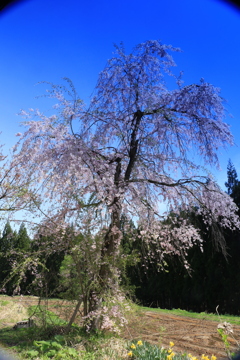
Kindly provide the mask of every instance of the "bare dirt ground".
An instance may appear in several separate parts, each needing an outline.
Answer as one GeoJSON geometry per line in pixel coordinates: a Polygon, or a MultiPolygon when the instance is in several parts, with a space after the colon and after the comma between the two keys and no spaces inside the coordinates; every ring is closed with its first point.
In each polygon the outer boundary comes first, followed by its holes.
{"type": "MultiPolygon", "coordinates": [[[[159,344],[167,348],[170,341],[175,342],[174,350],[183,353],[190,353],[195,356],[200,356],[204,354],[209,356],[214,355],[220,358],[226,358],[225,348],[217,331],[218,322],[204,319],[197,319],[181,316],[166,314],[158,312],[146,311],[132,322],[129,327],[129,334],[125,333],[125,338],[134,339],[145,340],[151,343],[159,344]]],[[[240,340],[240,326],[234,325],[233,324],[234,336],[229,336],[230,349],[233,351],[237,349],[236,339],[240,340]]]]}
{"type": "MultiPolygon", "coordinates": [[[[174,351],[184,353],[190,353],[195,356],[200,356],[204,354],[209,356],[214,355],[218,358],[226,358],[226,353],[224,349],[224,345],[217,331],[218,322],[205,319],[199,319],[151,311],[141,311],[132,317],[128,325],[122,333],[122,337],[129,340],[144,340],[154,344],[160,345],[168,348],[170,341],[174,342],[174,351]]],[[[48,300],[49,311],[50,309],[62,317],[69,317],[69,307],[62,304],[57,300],[48,300]]],[[[236,339],[240,341],[240,325],[233,325],[234,334],[228,337],[231,351],[235,351],[237,347],[236,339]]],[[[24,307],[31,305],[37,305],[38,300],[33,298],[28,297],[20,299],[16,297],[11,301],[19,303],[24,307]]],[[[5,322],[5,326],[10,325],[5,322]]]]}

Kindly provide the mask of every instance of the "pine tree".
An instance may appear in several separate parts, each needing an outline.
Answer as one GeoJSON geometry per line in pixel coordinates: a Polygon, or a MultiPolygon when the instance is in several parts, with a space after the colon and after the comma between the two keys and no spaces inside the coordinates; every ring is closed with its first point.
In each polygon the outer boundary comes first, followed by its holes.
{"type": "Polygon", "coordinates": [[[4,228],[2,236],[0,242],[0,251],[1,253],[5,253],[11,249],[15,247],[16,243],[16,232],[12,230],[11,226],[9,221],[8,220],[4,228]]]}
{"type": "Polygon", "coordinates": [[[235,168],[231,160],[229,159],[228,165],[227,167],[227,171],[228,181],[224,183],[227,188],[227,193],[230,195],[232,195],[233,192],[235,187],[237,186],[239,182],[237,178],[237,173],[235,168]]]}
{"type": "Polygon", "coordinates": [[[17,237],[16,245],[17,249],[22,250],[28,251],[30,248],[31,242],[27,232],[27,230],[24,223],[22,223],[19,229],[17,237]]]}
{"type": "MultiPolygon", "coordinates": [[[[13,259],[11,255],[11,250],[15,249],[16,243],[16,239],[17,235],[15,231],[12,230],[11,226],[9,221],[7,221],[4,228],[2,236],[0,240],[0,289],[1,289],[4,282],[10,274],[12,269],[11,262],[13,259]]],[[[6,290],[7,294],[11,294],[12,292],[12,284],[8,283],[6,287],[5,288],[5,292],[6,290]]]]}
{"type": "Polygon", "coordinates": [[[233,199],[235,203],[238,207],[240,210],[240,181],[238,180],[238,176],[235,168],[233,164],[229,158],[229,160],[227,168],[227,171],[228,181],[224,183],[227,188],[227,192],[233,199]]]}

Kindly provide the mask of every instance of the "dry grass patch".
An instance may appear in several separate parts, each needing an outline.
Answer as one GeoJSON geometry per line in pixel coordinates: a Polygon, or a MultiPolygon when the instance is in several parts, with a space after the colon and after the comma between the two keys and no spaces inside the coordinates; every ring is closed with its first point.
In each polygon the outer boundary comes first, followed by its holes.
{"type": "Polygon", "coordinates": [[[28,313],[27,308],[23,306],[20,302],[16,302],[8,298],[8,300],[0,300],[0,328],[1,328],[14,325],[16,322],[21,321],[28,318],[28,313]]]}
{"type": "Polygon", "coordinates": [[[96,359],[107,360],[118,360],[129,359],[129,357],[127,354],[127,344],[126,340],[120,338],[116,338],[112,337],[112,338],[105,339],[98,342],[97,342],[95,351],[94,352],[96,359]]]}

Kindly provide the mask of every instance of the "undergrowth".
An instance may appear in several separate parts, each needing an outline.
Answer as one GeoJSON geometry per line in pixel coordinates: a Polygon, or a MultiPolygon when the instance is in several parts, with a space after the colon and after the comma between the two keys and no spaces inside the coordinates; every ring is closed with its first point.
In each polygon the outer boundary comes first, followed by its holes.
{"type": "Polygon", "coordinates": [[[198,359],[190,354],[181,354],[175,353],[173,349],[174,345],[171,341],[168,349],[156,346],[140,340],[131,342],[128,342],[120,338],[114,337],[110,334],[97,333],[93,335],[88,335],[82,328],[74,327],[69,333],[55,334],[63,327],[56,326],[49,326],[45,329],[41,328],[17,329],[19,330],[5,329],[0,330],[0,342],[3,343],[22,359],[43,360],[69,360],[73,359],[80,360],[122,360],[126,359],[133,360],[217,360],[213,354],[209,357],[205,355],[198,359]]]}

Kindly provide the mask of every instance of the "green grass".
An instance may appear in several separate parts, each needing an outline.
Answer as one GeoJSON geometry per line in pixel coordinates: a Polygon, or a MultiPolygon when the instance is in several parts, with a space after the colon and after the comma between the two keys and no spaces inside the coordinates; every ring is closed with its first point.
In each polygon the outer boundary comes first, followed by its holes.
{"type": "Polygon", "coordinates": [[[189,311],[178,309],[169,310],[165,309],[155,308],[151,308],[140,306],[138,306],[139,310],[145,311],[149,311],[153,312],[170,314],[175,315],[194,318],[202,320],[203,319],[219,322],[220,320],[228,322],[232,324],[240,325],[240,317],[231,315],[219,315],[211,313],[207,313],[203,312],[199,313],[189,311]]]}
{"type": "Polygon", "coordinates": [[[9,304],[10,302],[6,300],[0,300],[0,306],[5,306],[9,304]]]}
{"type": "Polygon", "coordinates": [[[54,312],[47,310],[45,306],[43,305],[31,305],[33,306],[29,306],[28,311],[30,317],[33,316],[36,318],[37,322],[38,323],[42,325],[44,324],[49,325],[67,325],[67,322],[58,317],[54,312]]]}

